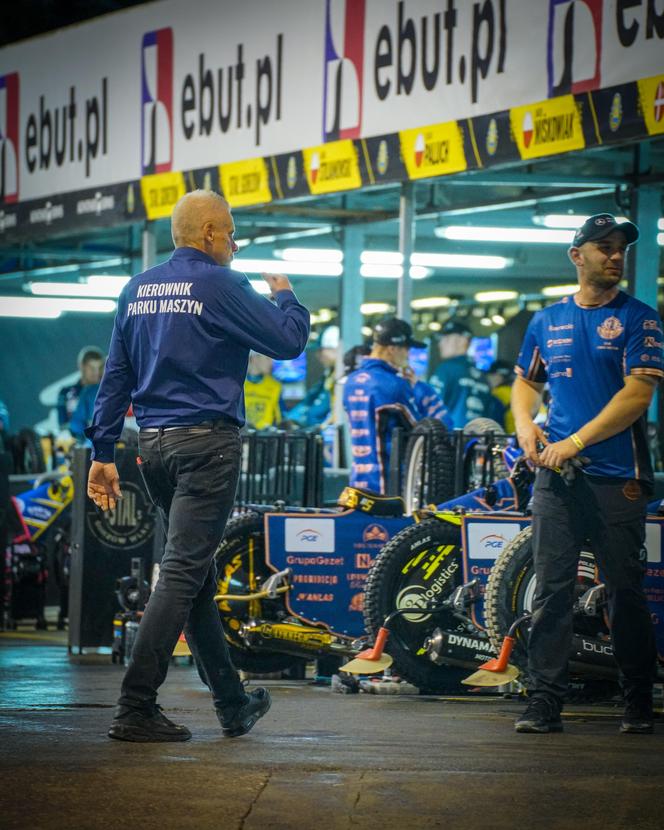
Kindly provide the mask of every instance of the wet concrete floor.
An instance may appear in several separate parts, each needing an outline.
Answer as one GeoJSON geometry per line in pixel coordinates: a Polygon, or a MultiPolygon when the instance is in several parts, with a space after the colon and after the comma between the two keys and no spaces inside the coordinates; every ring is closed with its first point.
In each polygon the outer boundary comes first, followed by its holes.
{"type": "Polygon", "coordinates": [[[4,830],[95,830],[99,828],[179,828],[228,830],[386,828],[449,828],[455,830],[513,830],[520,827],[598,830],[662,830],[664,823],[664,719],[651,737],[618,734],[620,708],[611,704],[570,706],[564,714],[565,733],[542,736],[515,734],[512,724],[523,702],[502,697],[449,698],[418,696],[340,695],[306,681],[265,681],[273,696],[272,709],[247,737],[225,740],[194,667],[173,665],[159,699],[168,716],[192,729],[193,740],[178,744],[132,744],[108,740],[106,735],[123,670],[103,655],[78,663],[69,660],[62,633],[0,633],[0,827],[4,830]]]}

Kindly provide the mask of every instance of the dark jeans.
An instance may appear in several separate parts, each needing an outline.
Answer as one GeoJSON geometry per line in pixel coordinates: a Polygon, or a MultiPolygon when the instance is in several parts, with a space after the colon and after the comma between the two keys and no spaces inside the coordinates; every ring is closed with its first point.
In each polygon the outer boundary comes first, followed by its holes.
{"type": "Polygon", "coordinates": [[[190,648],[212,691],[215,707],[222,711],[233,710],[247,699],[237,672],[232,664],[218,610],[213,599],[216,592],[216,567],[212,557],[222,536],[234,501],[240,466],[241,445],[238,427],[219,422],[208,428],[186,428],[155,433],[142,431],[139,437],[140,467],[150,498],[160,511],[166,529],[166,544],[157,583],[141,620],[118,702],[120,707],[143,709],[151,707],[165,678],[174,647],[183,629],[190,648]]]}
{"type": "Polygon", "coordinates": [[[529,693],[554,698],[560,705],[568,687],[568,661],[572,645],[574,592],[577,575],[578,555],[585,541],[589,541],[606,585],[614,656],[619,668],[621,681],[626,698],[650,693],[656,670],[656,649],[653,625],[643,589],[645,569],[644,537],[647,494],[637,482],[580,475],[569,488],[559,475],[550,470],[540,469],[537,474],[533,502],[533,551],[537,585],[528,651],[529,693]]]}

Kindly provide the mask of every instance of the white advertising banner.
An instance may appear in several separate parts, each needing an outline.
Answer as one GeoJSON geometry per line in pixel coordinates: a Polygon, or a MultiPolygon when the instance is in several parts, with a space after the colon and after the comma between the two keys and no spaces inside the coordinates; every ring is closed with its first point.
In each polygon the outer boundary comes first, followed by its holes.
{"type": "Polygon", "coordinates": [[[457,120],[655,76],[664,72],[664,0],[271,0],[245,0],[241,4],[208,0],[164,0],[0,49],[0,204],[12,203],[137,179],[144,175],[186,170],[285,153],[338,140],[362,138],[457,120]]]}

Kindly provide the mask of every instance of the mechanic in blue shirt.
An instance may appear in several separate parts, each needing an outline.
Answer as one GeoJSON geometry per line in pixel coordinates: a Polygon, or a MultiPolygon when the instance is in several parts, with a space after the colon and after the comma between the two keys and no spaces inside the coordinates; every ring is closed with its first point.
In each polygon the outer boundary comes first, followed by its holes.
{"type": "Polygon", "coordinates": [[[535,314],[527,330],[518,359],[511,403],[519,442],[527,457],[538,466],[533,503],[533,547],[537,589],[528,651],[530,704],[515,725],[518,732],[562,731],[560,713],[568,683],[568,660],[571,648],[578,556],[585,539],[589,539],[607,588],[613,651],[619,667],[626,706],[620,729],[625,733],[653,731],[652,690],[656,661],[654,630],[643,589],[645,517],[653,476],[646,439],[646,414],[656,387],[664,375],[662,324],[655,310],[620,290],[627,246],[638,239],[638,228],[630,222],[618,223],[610,213],[591,216],[576,232],[569,255],[578,272],[579,292],[535,314]],[[569,487],[554,470],[581,453],[589,462],[569,487]],[[550,385],[551,397],[547,422],[543,429],[533,422],[545,381],[550,385]]]}
{"type": "Polygon", "coordinates": [[[309,313],[296,299],[287,276],[262,274],[272,291],[274,304],[254,290],[245,275],[229,268],[236,250],[233,219],[227,202],[216,193],[199,190],[184,195],[173,209],[172,230],[175,250],[169,260],[132,278],[121,294],[104,375],[97,396],[92,425],[85,432],[94,445],[87,494],[101,510],[113,509],[121,495],[114,451],[130,401],[139,427],[139,464],[148,492],[165,520],[166,544],[157,582],[140,624],[109,737],[132,741],[182,741],[191,737],[189,730],[168,720],[156,705],[157,690],[165,678],[173,650],[182,630],[214,697],[214,703],[225,737],[244,735],[270,707],[269,693],[260,687],[247,696],[230,658],[216,603],[216,572],[213,557],[234,502],[241,457],[240,427],[244,424],[243,388],[250,349],[277,359],[294,359],[304,350],[309,332],[309,313]]]}
{"type": "Polygon", "coordinates": [[[425,417],[435,417],[451,426],[447,412],[439,397],[429,385],[416,380],[408,365],[408,351],[410,347],[424,348],[425,344],[413,339],[411,326],[405,321],[398,318],[387,318],[376,325],[373,334],[373,345],[370,355],[362,361],[360,367],[349,375],[344,386],[343,403],[349,420],[352,454],[350,481],[351,486],[385,494],[391,448],[391,433],[396,426],[408,426],[425,417]]]}
{"type": "Polygon", "coordinates": [[[454,428],[463,428],[469,421],[479,417],[495,417],[495,404],[491,394],[491,387],[486,374],[476,367],[471,357],[467,354],[472,334],[469,328],[463,321],[449,320],[440,331],[439,349],[442,360],[438,365],[430,379],[430,383],[442,399],[449,412],[454,428]]]}

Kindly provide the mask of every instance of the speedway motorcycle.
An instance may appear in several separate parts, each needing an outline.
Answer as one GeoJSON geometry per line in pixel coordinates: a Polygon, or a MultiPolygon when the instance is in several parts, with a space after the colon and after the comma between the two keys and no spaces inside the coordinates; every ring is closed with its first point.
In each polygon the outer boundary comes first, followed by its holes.
{"type": "MultiPolygon", "coordinates": [[[[288,669],[305,660],[335,657],[340,661],[356,658],[370,643],[365,630],[365,591],[371,567],[398,534],[413,526],[416,518],[404,514],[404,500],[399,497],[390,498],[348,487],[339,499],[340,509],[289,509],[286,505],[258,506],[230,521],[216,555],[218,591],[216,598],[233,659],[238,668],[261,674],[288,669]]],[[[529,497],[530,475],[524,466],[512,476],[440,505],[457,517],[460,510],[505,511],[524,510],[529,497]]],[[[423,664],[434,683],[438,670],[430,660],[423,664]]]]}

